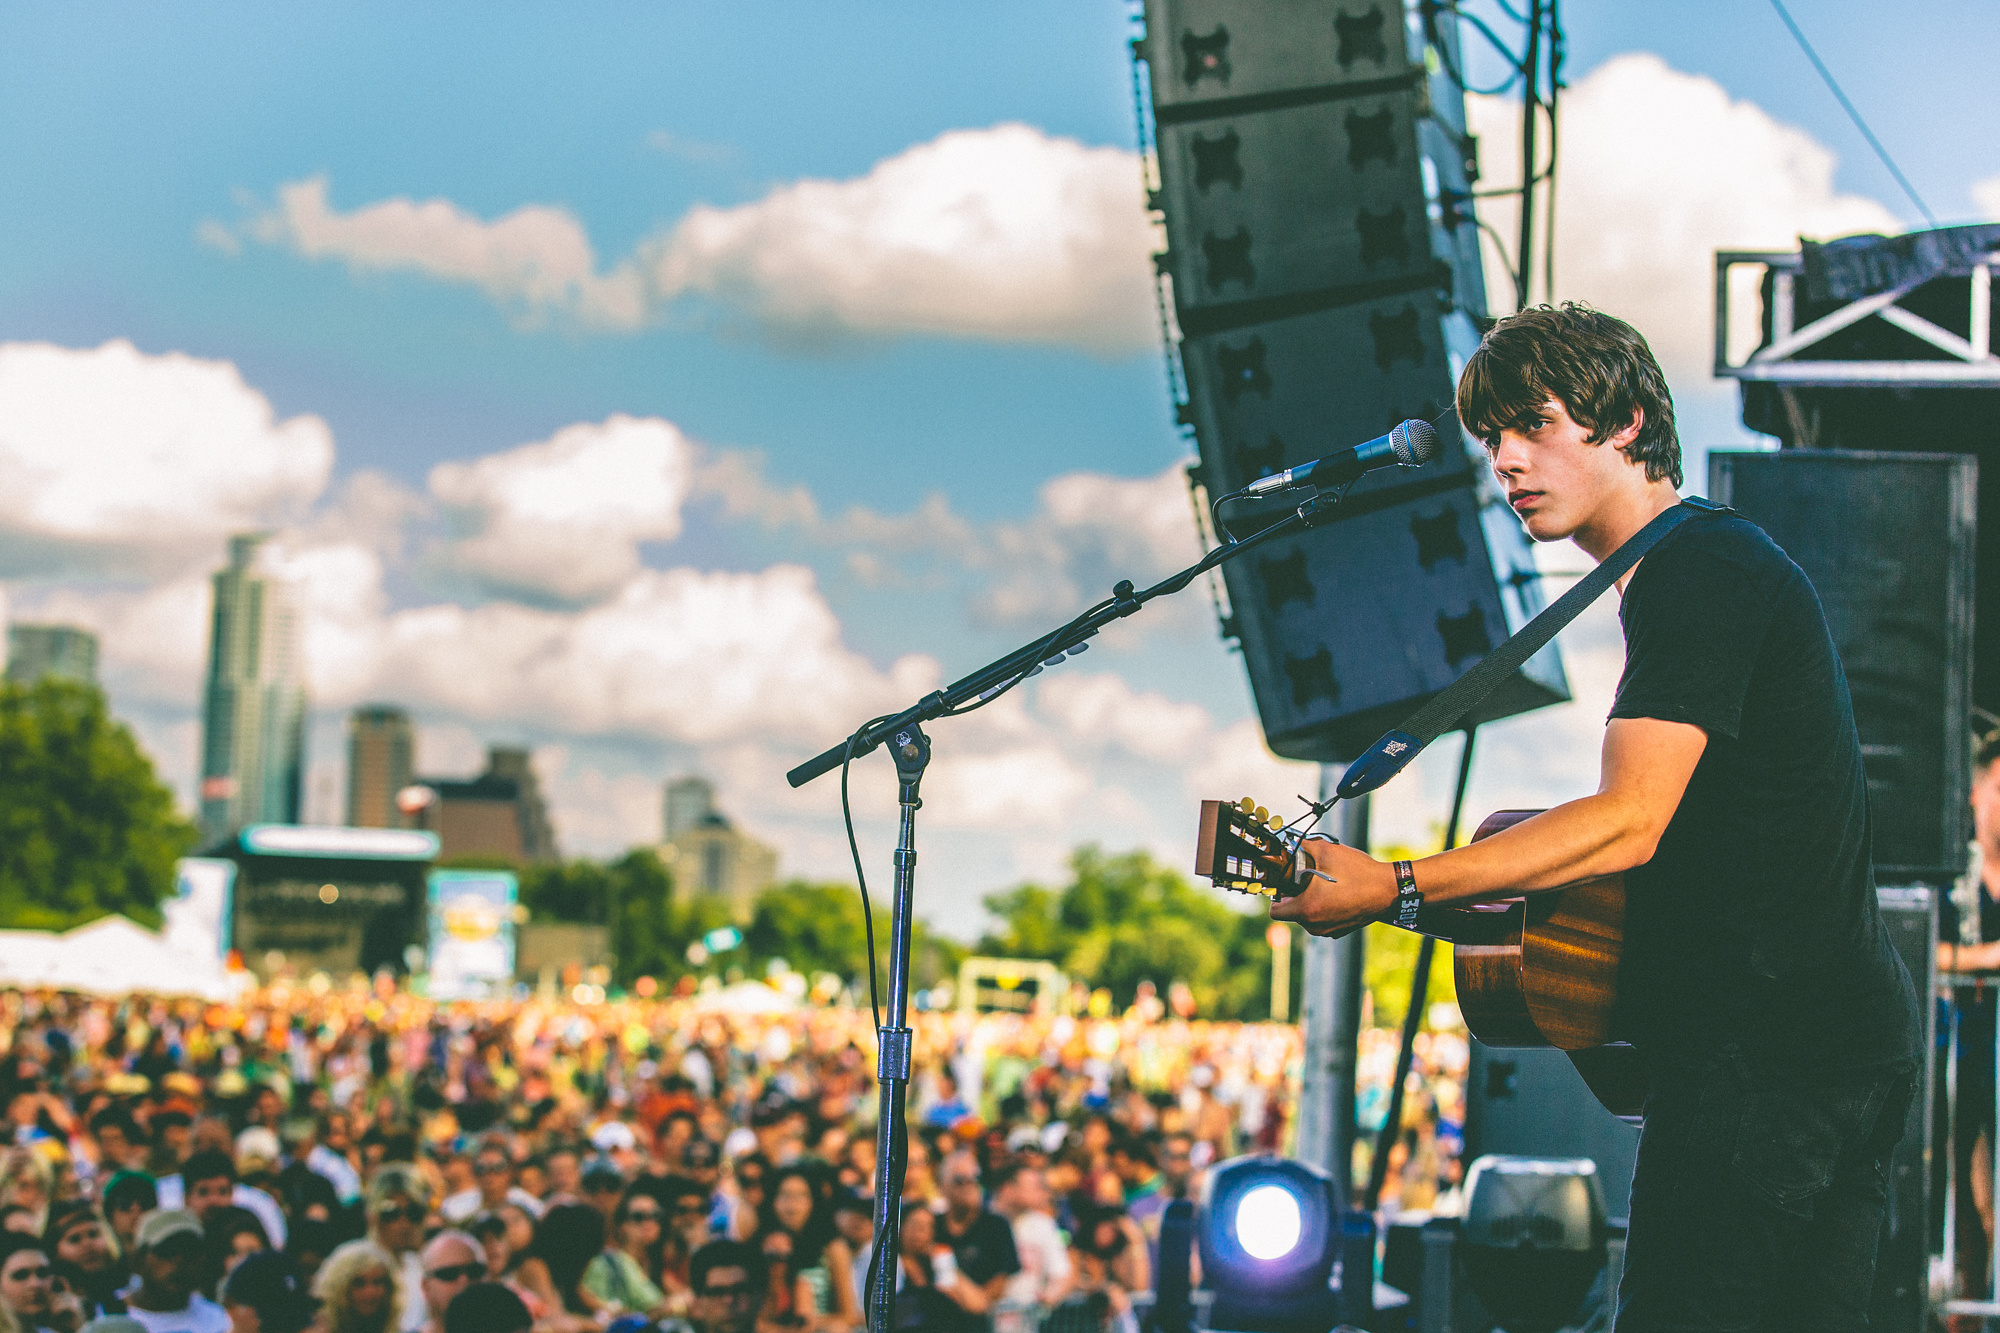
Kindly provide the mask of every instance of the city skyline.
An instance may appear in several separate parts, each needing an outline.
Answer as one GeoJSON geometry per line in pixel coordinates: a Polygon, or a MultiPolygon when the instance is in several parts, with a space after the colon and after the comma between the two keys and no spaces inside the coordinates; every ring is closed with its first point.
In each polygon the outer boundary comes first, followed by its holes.
{"type": "MultiPolygon", "coordinates": [[[[1199,550],[1162,367],[1123,5],[1030,2],[999,13],[791,14],[775,34],[763,10],[619,11],[557,31],[523,13],[480,13],[481,59],[463,59],[467,13],[161,13],[113,6],[0,15],[13,80],[0,80],[0,157],[18,187],[0,202],[12,240],[0,270],[0,522],[0,576],[14,617],[98,634],[100,679],[186,806],[198,808],[210,579],[231,533],[270,530],[270,566],[298,588],[311,704],[300,816],[345,819],[349,710],[378,700],[407,708],[425,772],[477,773],[492,742],[528,748],[567,853],[605,855],[658,838],[662,776],[701,771],[740,828],[778,848],[788,874],[851,880],[836,779],[791,791],[782,774],[865,718],[897,708],[1070,616],[1121,578],[1158,578],[1199,550]]],[[[1668,18],[1644,7],[1587,7],[1568,14],[1556,290],[1636,320],[1666,364],[1698,486],[1709,447],[1755,445],[1710,369],[1712,253],[1921,223],[1772,12],[1694,0],[1668,18]]],[[[1027,879],[1056,880],[1079,843],[1189,863],[1196,800],[1247,795],[1282,806],[1318,778],[1263,751],[1242,674],[1199,587],[1100,637],[1091,652],[933,735],[918,910],[964,935],[982,924],[981,896],[1027,879]]],[[[1970,4],[1940,3],[1884,49],[1857,0],[1818,0],[1795,13],[1944,222],[2000,214],[2000,148],[1931,131],[1939,96],[1885,97],[1880,87],[1966,88],[1978,117],[1995,40],[1970,4]]],[[[1482,731],[1472,807],[1543,804],[1588,790],[1619,654],[1615,608],[1604,605],[1563,636],[1574,701],[1482,731]]],[[[1428,842],[1448,803],[1456,745],[1443,743],[1380,796],[1374,826],[1386,842],[1428,842]]],[[[880,754],[854,766],[853,799],[870,874],[888,875],[894,787],[880,754]]],[[[1507,185],[1519,106],[1500,95],[1470,99],[1486,188],[1507,185]]],[[[1551,576],[1581,568],[1568,546],[1538,552],[1551,576]]]]}

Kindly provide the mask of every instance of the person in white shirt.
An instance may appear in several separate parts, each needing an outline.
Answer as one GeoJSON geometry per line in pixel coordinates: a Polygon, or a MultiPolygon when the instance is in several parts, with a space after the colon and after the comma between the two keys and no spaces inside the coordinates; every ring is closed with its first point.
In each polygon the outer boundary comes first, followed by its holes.
{"type": "Polygon", "coordinates": [[[205,1255],[199,1218],[190,1210],[170,1209],[151,1212],[140,1222],[134,1259],[139,1283],[127,1298],[127,1313],[149,1333],[231,1333],[232,1320],[222,1308],[197,1292],[205,1255]]]}
{"type": "Polygon", "coordinates": [[[282,1210],[273,1198],[262,1190],[242,1184],[238,1179],[235,1162],[228,1153],[217,1150],[204,1150],[190,1156],[181,1172],[182,1198],[169,1202],[165,1188],[160,1191],[162,1208],[184,1207],[194,1212],[205,1224],[211,1214],[223,1207],[235,1205],[256,1215],[272,1248],[282,1250],[287,1242],[287,1229],[282,1210]]]}
{"type": "Polygon", "coordinates": [[[1002,1299],[1016,1309],[1051,1308],[1060,1304],[1069,1292],[1075,1275],[1067,1246],[1053,1217],[1052,1198],[1044,1173],[1038,1168],[1018,1163],[1005,1166],[996,1173],[991,1198],[992,1209],[1010,1222],[1021,1269],[1009,1279],[1002,1299]]]}
{"type": "Polygon", "coordinates": [[[427,1320],[427,1311],[421,1294],[425,1271],[418,1250],[430,1209],[430,1189],[415,1167],[400,1162],[380,1167],[369,1184],[367,1199],[370,1239],[396,1259],[398,1288],[403,1294],[400,1315],[400,1333],[417,1333],[427,1320]]]}
{"type": "Polygon", "coordinates": [[[474,1187],[449,1195],[440,1206],[439,1212],[450,1223],[465,1223],[481,1212],[490,1212],[507,1203],[517,1204],[534,1219],[539,1220],[545,1210],[542,1202],[515,1184],[515,1166],[505,1141],[496,1136],[481,1141],[473,1156],[474,1187]]]}

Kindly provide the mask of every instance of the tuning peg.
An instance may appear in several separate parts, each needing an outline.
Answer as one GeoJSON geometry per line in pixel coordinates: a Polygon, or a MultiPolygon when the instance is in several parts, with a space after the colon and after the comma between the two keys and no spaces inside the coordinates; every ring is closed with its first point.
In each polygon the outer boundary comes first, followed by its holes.
{"type": "Polygon", "coordinates": [[[1267,826],[1273,830],[1279,830],[1283,828],[1284,822],[1282,816],[1273,814],[1269,816],[1266,822],[1267,826]]]}
{"type": "Polygon", "coordinates": [[[1257,806],[1252,813],[1255,820],[1261,823],[1265,821],[1269,818],[1269,812],[1265,807],[1257,806]]]}
{"type": "Polygon", "coordinates": [[[1256,808],[1256,804],[1253,798],[1246,796],[1237,802],[1237,809],[1244,814],[1251,814],[1256,808]]]}

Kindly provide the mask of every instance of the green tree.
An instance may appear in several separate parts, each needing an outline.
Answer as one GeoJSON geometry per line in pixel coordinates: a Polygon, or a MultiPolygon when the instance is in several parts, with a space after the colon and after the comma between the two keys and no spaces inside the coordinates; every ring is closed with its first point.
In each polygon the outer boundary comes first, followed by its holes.
{"type": "MultiPolygon", "coordinates": [[[[608,920],[609,878],[604,863],[579,858],[563,862],[531,865],[517,868],[519,879],[519,900],[534,920],[581,924],[604,925],[608,920]]],[[[505,866],[485,866],[480,868],[516,868],[509,863],[505,866]]]]}
{"type": "MultiPolygon", "coordinates": [[[[793,881],[767,890],[757,899],[743,945],[753,965],[759,968],[781,957],[792,970],[808,973],[825,971],[849,980],[865,978],[867,969],[867,934],[859,892],[852,884],[793,881]]],[[[920,920],[913,922],[911,974],[914,986],[930,986],[954,974],[966,951],[962,945],[937,935],[920,920]]],[[[879,965],[884,971],[884,986],[890,937],[888,911],[877,909],[874,922],[879,965]]]]}
{"type": "Polygon", "coordinates": [[[127,728],[110,717],[101,691],[71,682],[47,679],[30,686],[0,683],[0,927],[63,929],[115,912],[153,926],[160,922],[159,902],[173,890],[175,860],[193,848],[197,830],[175,810],[173,798],[127,728]]]}
{"type": "Polygon", "coordinates": [[[1141,851],[1109,856],[1096,847],[1083,847],[1071,856],[1071,883],[1060,890],[1027,884],[984,900],[1001,927],[980,940],[982,954],[1053,960],[1076,981],[1111,990],[1115,1004],[1130,1004],[1141,981],[1151,980],[1162,993],[1176,980],[1189,984],[1200,1012],[1215,1017],[1260,1017],[1269,1013],[1270,951],[1264,941],[1265,915],[1238,911],[1141,851]]]}
{"type": "Polygon", "coordinates": [[[644,974],[671,978],[686,968],[684,953],[692,934],[684,912],[676,908],[672,876],[658,854],[651,847],[636,847],[602,869],[611,909],[611,947],[615,955],[615,974],[620,983],[628,985],[644,974]]]}

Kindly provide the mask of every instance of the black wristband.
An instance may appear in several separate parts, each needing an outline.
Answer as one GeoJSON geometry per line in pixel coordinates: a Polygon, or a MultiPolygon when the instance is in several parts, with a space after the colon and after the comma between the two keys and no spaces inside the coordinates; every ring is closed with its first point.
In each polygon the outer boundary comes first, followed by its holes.
{"type": "Polygon", "coordinates": [[[1392,863],[1398,891],[1391,919],[1392,924],[1404,929],[1414,929],[1418,913],[1422,906],[1423,899],[1417,888],[1412,863],[1406,860],[1399,860],[1392,863]]]}

